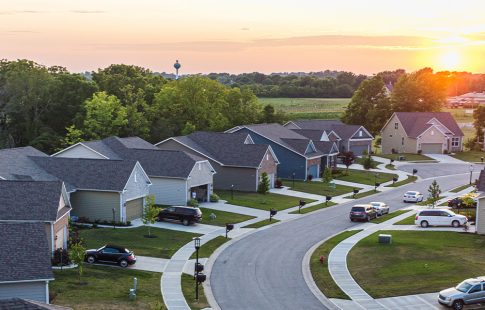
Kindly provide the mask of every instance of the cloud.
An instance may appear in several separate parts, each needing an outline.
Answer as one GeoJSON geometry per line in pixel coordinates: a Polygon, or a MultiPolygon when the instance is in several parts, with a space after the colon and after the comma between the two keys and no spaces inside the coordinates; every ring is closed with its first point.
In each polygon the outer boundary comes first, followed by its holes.
{"type": "Polygon", "coordinates": [[[84,14],[102,14],[107,13],[107,11],[97,10],[72,10],[69,12],[73,13],[84,14]]]}
{"type": "Polygon", "coordinates": [[[240,30],[244,31],[248,31],[251,29],[247,27],[242,27],[244,28],[240,28],[240,30]]]}
{"type": "Polygon", "coordinates": [[[8,15],[25,14],[36,14],[47,13],[47,11],[28,10],[14,10],[12,11],[0,11],[0,15],[8,15]]]}

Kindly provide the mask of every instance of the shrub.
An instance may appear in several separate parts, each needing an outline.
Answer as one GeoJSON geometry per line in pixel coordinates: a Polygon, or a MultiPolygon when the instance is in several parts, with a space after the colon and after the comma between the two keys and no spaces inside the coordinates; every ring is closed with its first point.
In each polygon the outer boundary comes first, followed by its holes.
{"type": "Polygon", "coordinates": [[[307,176],[307,180],[310,181],[312,181],[313,177],[314,176],[310,174],[310,175],[307,176]]]}
{"type": "Polygon", "coordinates": [[[445,154],[449,154],[448,150],[446,149],[442,152],[445,154]]]}
{"type": "Polygon", "coordinates": [[[341,174],[341,170],[337,169],[339,168],[333,167],[332,168],[332,175],[337,175],[341,174]]]}
{"type": "Polygon", "coordinates": [[[267,173],[265,172],[263,172],[261,176],[260,181],[258,187],[258,193],[262,194],[266,194],[269,191],[270,187],[270,180],[267,173]]]}
{"type": "Polygon", "coordinates": [[[53,266],[61,266],[61,262],[62,262],[62,266],[66,266],[70,264],[71,262],[68,251],[67,249],[66,249],[59,248],[54,251],[54,255],[51,259],[51,262],[53,266]],[[62,256],[62,260],[61,258],[62,256]]]}
{"type": "Polygon", "coordinates": [[[190,199],[189,201],[188,199],[187,205],[193,207],[197,207],[199,204],[199,202],[195,199],[190,199]]]}
{"type": "Polygon", "coordinates": [[[282,179],[278,178],[277,178],[275,183],[275,187],[277,188],[281,188],[283,186],[283,182],[282,179]]]}
{"type": "Polygon", "coordinates": [[[418,154],[422,154],[422,150],[421,149],[417,151],[418,154]]]}
{"type": "Polygon", "coordinates": [[[210,202],[218,202],[220,198],[219,197],[217,194],[214,193],[210,195],[210,202]]]}
{"type": "Polygon", "coordinates": [[[369,170],[369,169],[373,168],[373,162],[371,156],[369,155],[364,158],[363,165],[364,169],[369,170]]]}

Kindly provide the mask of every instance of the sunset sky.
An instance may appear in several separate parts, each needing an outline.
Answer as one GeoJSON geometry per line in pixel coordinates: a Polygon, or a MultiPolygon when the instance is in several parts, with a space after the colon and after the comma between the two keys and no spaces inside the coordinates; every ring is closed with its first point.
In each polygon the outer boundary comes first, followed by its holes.
{"type": "Polygon", "coordinates": [[[479,0],[444,1],[418,0],[396,1],[374,1],[258,0],[176,0],[137,0],[31,1],[19,0],[11,1],[1,0],[0,13],[0,57],[9,59],[28,58],[46,65],[60,65],[77,72],[95,70],[113,63],[135,64],[157,71],[172,72],[175,59],[180,59],[183,73],[229,72],[234,73],[258,71],[263,72],[342,70],[368,74],[400,68],[410,71],[427,66],[440,70],[464,70],[479,73],[485,73],[485,1],[479,0]]]}

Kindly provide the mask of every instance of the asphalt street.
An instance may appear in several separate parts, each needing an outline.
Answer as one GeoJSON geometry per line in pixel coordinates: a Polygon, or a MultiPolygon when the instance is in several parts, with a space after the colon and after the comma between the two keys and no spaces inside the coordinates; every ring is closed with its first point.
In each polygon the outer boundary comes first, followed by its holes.
{"type": "MultiPolygon", "coordinates": [[[[408,206],[402,202],[402,194],[407,190],[417,190],[423,192],[426,196],[427,190],[433,179],[425,179],[419,182],[402,186],[394,190],[357,200],[318,211],[306,216],[289,221],[255,233],[234,243],[220,254],[214,264],[211,274],[211,283],[212,291],[217,302],[223,310],[230,309],[262,310],[267,309],[326,309],[312,293],[303,278],[302,267],[302,261],[305,254],[314,244],[332,235],[358,224],[349,221],[348,216],[351,206],[357,203],[365,203],[371,201],[383,201],[389,204],[392,211],[408,206]]],[[[469,165],[427,164],[415,164],[403,166],[403,170],[410,171],[414,168],[418,168],[418,175],[425,177],[436,177],[441,189],[445,191],[467,183],[469,179],[469,165]]],[[[476,168],[476,178],[480,168],[476,168]]]]}

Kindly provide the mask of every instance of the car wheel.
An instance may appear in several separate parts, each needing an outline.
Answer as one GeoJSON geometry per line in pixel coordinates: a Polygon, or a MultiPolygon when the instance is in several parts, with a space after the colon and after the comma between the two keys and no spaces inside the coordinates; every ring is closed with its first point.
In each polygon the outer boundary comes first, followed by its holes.
{"type": "Polygon", "coordinates": [[[123,259],[119,261],[119,265],[124,268],[125,268],[129,265],[128,264],[127,260],[123,259]]]}
{"type": "Polygon", "coordinates": [[[190,223],[188,219],[183,219],[183,220],[182,222],[184,226],[188,226],[190,223]]]}
{"type": "Polygon", "coordinates": [[[90,256],[87,257],[87,261],[89,264],[93,264],[96,260],[95,257],[90,255],[90,256]]]}
{"type": "Polygon", "coordinates": [[[452,226],[456,228],[460,227],[460,225],[459,221],[455,220],[452,222],[452,226]]]}
{"type": "Polygon", "coordinates": [[[422,221],[420,224],[421,227],[423,228],[427,228],[429,225],[430,224],[426,221],[422,221]]]}
{"type": "Polygon", "coordinates": [[[452,309],[459,310],[463,309],[464,305],[464,302],[462,300],[458,300],[454,302],[452,307],[454,308],[452,309]]]}

